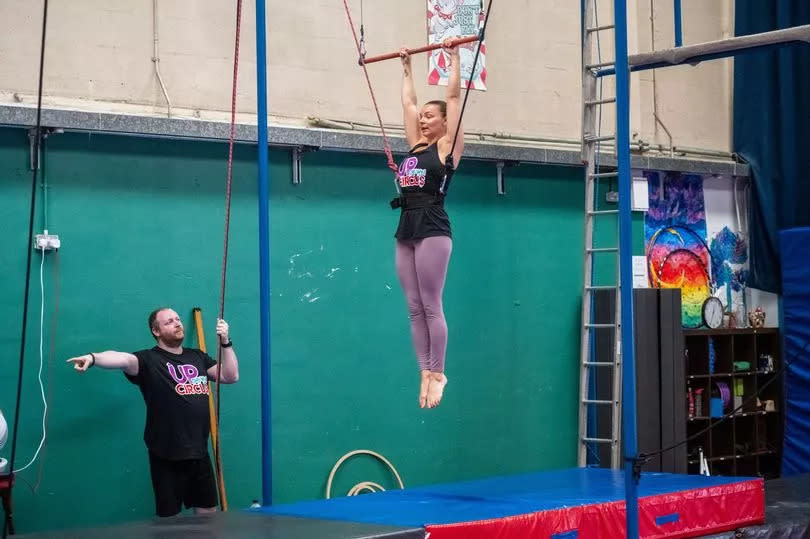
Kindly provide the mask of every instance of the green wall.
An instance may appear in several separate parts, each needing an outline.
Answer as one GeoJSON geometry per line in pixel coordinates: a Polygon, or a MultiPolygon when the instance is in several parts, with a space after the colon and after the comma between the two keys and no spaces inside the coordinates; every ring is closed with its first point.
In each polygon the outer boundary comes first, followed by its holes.
{"type": "MultiPolygon", "coordinates": [[[[581,169],[524,165],[508,170],[507,196],[497,196],[494,165],[466,160],[457,174],[448,208],[454,227],[454,250],[444,295],[449,337],[446,398],[437,410],[422,410],[417,407],[418,372],[409,339],[407,311],[393,267],[393,233],[398,214],[388,209],[392,181],[381,156],[321,151],[304,155],[303,184],[292,186],[288,152],[271,151],[272,414],[274,494],[276,503],[323,497],[327,475],[338,457],[354,449],[372,449],[392,461],[408,486],[576,465],[579,320],[582,279],[583,190],[581,169]]],[[[63,239],[58,256],[58,311],[52,367],[48,362],[54,305],[56,256],[45,255],[45,390],[49,398],[48,441],[42,458],[20,474],[14,493],[19,532],[113,523],[152,517],[152,497],[142,433],[144,414],[141,395],[120,373],[97,370],[79,376],[64,364],[69,356],[106,349],[132,351],[152,345],[145,318],[156,305],[173,305],[183,316],[193,345],[192,307],[202,307],[209,344],[212,340],[221,268],[227,146],[223,144],[67,133],[49,137],[45,151],[48,228],[63,239]],[[43,462],[41,485],[33,491],[43,462]]],[[[239,146],[235,155],[226,310],[241,367],[240,383],[222,388],[221,432],[228,500],[235,511],[261,495],[258,260],[255,147],[239,146]]],[[[1,344],[6,354],[0,374],[0,407],[13,419],[30,201],[27,137],[22,129],[0,129],[0,213],[7,236],[0,265],[1,344]]],[[[39,366],[39,254],[33,260],[17,468],[29,461],[41,437],[42,405],[37,378],[39,366]]],[[[342,495],[357,482],[370,479],[391,488],[394,482],[376,462],[362,458],[350,462],[338,475],[332,493],[342,495]]],[[[38,207],[35,229],[43,228],[43,207],[38,207]]],[[[0,454],[8,459],[9,445],[0,454]]]]}

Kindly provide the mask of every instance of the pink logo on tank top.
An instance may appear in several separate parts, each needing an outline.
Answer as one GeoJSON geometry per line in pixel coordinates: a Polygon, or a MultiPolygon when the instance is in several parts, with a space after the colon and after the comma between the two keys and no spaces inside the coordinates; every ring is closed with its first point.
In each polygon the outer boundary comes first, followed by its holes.
{"type": "Polygon", "coordinates": [[[401,163],[398,174],[399,183],[401,187],[424,187],[425,183],[426,173],[425,169],[416,168],[418,162],[418,158],[414,156],[410,156],[401,163]]]}

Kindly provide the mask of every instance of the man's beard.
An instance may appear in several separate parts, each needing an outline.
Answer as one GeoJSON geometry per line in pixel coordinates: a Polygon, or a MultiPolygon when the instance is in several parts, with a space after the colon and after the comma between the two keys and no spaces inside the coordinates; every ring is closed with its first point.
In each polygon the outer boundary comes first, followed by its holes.
{"type": "Polygon", "coordinates": [[[162,336],[161,339],[164,345],[171,348],[178,347],[182,344],[185,335],[183,330],[178,338],[176,332],[169,336],[162,336]]]}

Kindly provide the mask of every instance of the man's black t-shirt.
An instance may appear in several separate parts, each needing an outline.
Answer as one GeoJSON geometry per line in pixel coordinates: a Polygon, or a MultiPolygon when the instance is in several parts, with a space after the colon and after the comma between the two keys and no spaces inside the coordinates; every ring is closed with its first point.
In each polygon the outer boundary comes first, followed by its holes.
{"type": "Polygon", "coordinates": [[[144,440],[149,451],[161,458],[172,460],[194,459],[206,456],[210,421],[208,398],[209,392],[207,370],[216,364],[215,360],[200,350],[184,348],[182,354],[174,354],[156,346],[150,349],[133,353],[138,359],[138,374],[134,376],[126,375],[131,382],[139,386],[146,405],[146,420],[144,440]]]}

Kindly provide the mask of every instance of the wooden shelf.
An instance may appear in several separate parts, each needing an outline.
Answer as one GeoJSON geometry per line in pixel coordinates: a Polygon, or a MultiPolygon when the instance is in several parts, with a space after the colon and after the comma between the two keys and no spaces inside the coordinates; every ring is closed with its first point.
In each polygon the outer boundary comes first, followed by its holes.
{"type": "Polygon", "coordinates": [[[774,374],[775,371],[758,370],[756,371],[738,371],[730,373],[722,373],[702,374],[688,375],[686,379],[706,379],[714,377],[737,377],[742,376],[763,375],[774,374]]]}
{"type": "Polygon", "coordinates": [[[710,329],[683,330],[687,393],[692,390],[694,408],[702,414],[689,418],[690,398],[686,397],[688,435],[698,437],[687,444],[689,473],[699,473],[697,450],[701,448],[713,475],[736,475],[772,477],[779,477],[783,431],[781,409],[783,381],[781,377],[766,386],[779,371],[781,364],[779,328],[710,329]],[[718,383],[724,382],[731,391],[731,399],[722,412],[727,414],[744,403],[742,410],[726,417],[710,417],[711,399],[719,397],[718,383]],[[754,397],[757,393],[761,401],[772,400],[777,403],[777,410],[769,411],[758,407],[754,397]],[[745,361],[751,366],[749,370],[733,371],[734,363],[745,361]],[[766,371],[760,358],[767,355],[773,360],[766,371]],[[701,432],[711,426],[706,433],[701,432]]]}
{"type": "Polygon", "coordinates": [[[699,336],[703,335],[710,336],[737,335],[775,334],[779,335],[779,328],[767,327],[762,328],[729,328],[707,329],[684,329],[683,332],[684,336],[699,336]]]}
{"type": "MultiPolygon", "coordinates": [[[[719,462],[761,456],[773,455],[777,454],[775,450],[762,450],[760,451],[756,451],[731,455],[727,455],[711,457],[706,459],[709,462],[719,462]]],[[[700,463],[697,459],[691,459],[687,462],[692,465],[700,463]]]]}
{"type": "MultiPolygon", "coordinates": [[[[778,414],[778,411],[774,411],[758,410],[760,411],[746,412],[739,412],[729,416],[729,418],[742,417],[760,416],[770,414],[778,414]]],[[[689,422],[698,421],[713,420],[717,420],[718,422],[723,418],[717,417],[697,416],[695,417],[688,418],[689,422]]]]}

